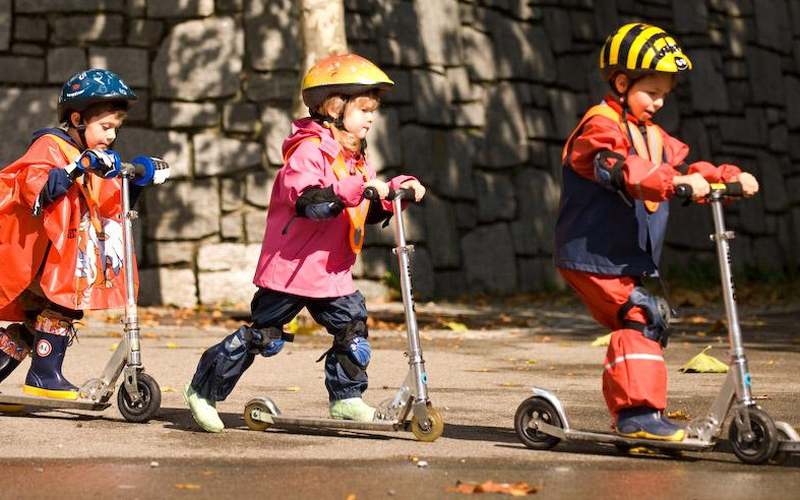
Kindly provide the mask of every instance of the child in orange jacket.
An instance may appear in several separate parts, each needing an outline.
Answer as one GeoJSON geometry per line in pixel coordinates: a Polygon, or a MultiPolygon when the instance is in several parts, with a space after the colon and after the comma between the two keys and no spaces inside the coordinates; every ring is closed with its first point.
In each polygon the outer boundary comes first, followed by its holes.
{"type": "MultiPolygon", "coordinates": [[[[74,332],[73,322],[81,318],[84,310],[123,307],[125,302],[120,194],[121,182],[117,177],[121,164],[119,156],[110,149],[129,108],[138,98],[116,74],[106,70],[92,69],[78,73],[64,84],[58,102],[58,118],[66,127],[42,129],[35,132],[31,146],[23,156],[0,172],[0,261],[5,265],[0,277],[0,320],[17,322],[0,329],[0,383],[12,372],[33,348],[33,358],[23,389],[27,395],[77,400],[78,389],[63,376],[61,369],[66,349],[74,332]]],[[[136,186],[131,193],[134,199],[139,191],[136,186]]]]}

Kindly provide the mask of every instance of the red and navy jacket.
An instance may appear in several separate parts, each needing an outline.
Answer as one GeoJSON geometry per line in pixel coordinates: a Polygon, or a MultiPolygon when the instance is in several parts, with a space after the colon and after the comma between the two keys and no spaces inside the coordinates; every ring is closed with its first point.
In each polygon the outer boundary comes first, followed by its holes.
{"type": "Polygon", "coordinates": [[[669,211],[667,200],[674,194],[673,177],[697,172],[710,182],[724,182],[741,172],[738,168],[730,165],[714,166],[706,162],[698,162],[687,166],[684,162],[690,150],[687,145],[672,137],[652,122],[639,123],[631,114],[622,120],[622,109],[614,99],[606,98],[603,102],[588,111],[565,145],[563,156],[561,197],[555,232],[554,260],[557,267],[596,274],[634,276],[657,276],[660,256],[664,241],[669,211]],[[605,172],[597,167],[599,157],[610,152],[620,156],[615,183],[610,182],[605,172]]]}

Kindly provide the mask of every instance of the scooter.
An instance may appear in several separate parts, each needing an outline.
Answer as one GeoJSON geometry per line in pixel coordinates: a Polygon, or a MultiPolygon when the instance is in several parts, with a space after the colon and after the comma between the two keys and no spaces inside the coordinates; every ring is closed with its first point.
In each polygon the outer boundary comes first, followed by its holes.
{"type": "Polygon", "coordinates": [[[129,189],[131,179],[144,180],[144,183],[162,184],[170,175],[170,165],[158,158],[139,156],[130,163],[122,162],[119,175],[122,184],[121,195],[122,206],[125,285],[126,299],[124,325],[124,341],[120,341],[100,376],[85,381],[79,388],[77,400],[54,399],[43,397],[0,394],[0,403],[9,413],[12,409],[16,412],[39,408],[49,408],[102,411],[108,408],[119,376],[123,375],[122,388],[117,394],[117,404],[121,414],[129,422],[141,423],[150,420],[159,409],[161,401],[161,390],[155,379],[145,373],[141,360],[137,305],[135,300],[133,260],[132,220],[138,217],[137,211],[131,209],[129,189]]]}
{"type": "MultiPolygon", "coordinates": [[[[722,204],[726,198],[742,197],[743,193],[740,183],[711,184],[711,190],[706,199],[712,209],[715,232],[709,237],[715,242],[721,277],[728,329],[729,350],[731,355],[728,374],[714,402],[706,414],[690,421],[685,429],[686,437],[678,442],[623,437],[607,432],[585,431],[572,428],[563,405],[556,395],[546,389],[533,387],[533,395],[521,403],[515,414],[515,430],[522,443],[529,448],[540,450],[551,449],[561,441],[587,441],[614,445],[623,452],[639,447],[667,454],[675,454],[681,451],[711,451],[717,446],[727,416],[731,413],[728,436],[735,455],[745,464],[782,463],[793,453],[800,452],[800,437],[793,427],[785,422],[775,421],[757,405],[752,389],[752,383],[740,329],[731,270],[729,240],[734,239],[734,232],[726,229],[722,204]]],[[[687,200],[693,196],[689,185],[676,186],[676,195],[687,200]]]]}
{"type": "MultiPolygon", "coordinates": [[[[410,429],[419,441],[434,442],[443,432],[444,422],[439,412],[431,405],[428,395],[427,380],[413,299],[409,255],[413,250],[413,245],[407,245],[401,203],[403,199],[414,200],[414,191],[410,189],[391,190],[387,198],[393,206],[396,246],[393,250],[398,259],[402,297],[404,306],[407,331],[408,350],[405,354],[408,358],[409,370],[395,396],[384,401],[378,406],[374,420],[370,422],[360,422],[345,420],[284,415],[269,397],[258,397],[251,399],[244,408],[244,418],[249,430],[264,431],[270,427],[283,428],[309,427],[314,428],[383,431],[407,430],[407,416],[411,413],[410,429]]],[[[375,201],[380,200],[374,188],[366,188],[363,197],[375,201]]]]}

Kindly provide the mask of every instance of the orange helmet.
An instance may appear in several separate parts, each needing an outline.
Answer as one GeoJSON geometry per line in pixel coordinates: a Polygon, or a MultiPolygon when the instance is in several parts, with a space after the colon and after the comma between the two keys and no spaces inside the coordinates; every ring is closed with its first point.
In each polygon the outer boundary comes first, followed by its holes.
{"type": "Polygon", "coordinates": [[[343,54],[330,56],[316,63],[308,72],[304,78],[302,85],[302,97],[304,102],[309,109],[314,110],[329,96],[338,94],[350,96],[367,92],[372,90],[381,95],[390,89],[394,83],[381,69],[366,59],[354,54],[343,54]]]}

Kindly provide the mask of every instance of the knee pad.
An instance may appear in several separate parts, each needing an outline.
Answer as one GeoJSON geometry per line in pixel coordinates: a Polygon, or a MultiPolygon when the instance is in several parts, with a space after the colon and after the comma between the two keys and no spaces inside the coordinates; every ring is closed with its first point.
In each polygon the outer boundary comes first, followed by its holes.
{"type": "Polygon", "coordinates": [[[270,357],[279,353],[286,342],[292,342],[294,338],[294,334],[288,334],[282,331],[282,329],[276,327],[256,328],[241,327],[242,333],[248,352],[252,354],[260,354],[265,357],[270,357]]]}
{"type": "Polygon", "coordinates": [[[620,308],[618,312],[618,318],[622,326],[638,330],[647,338],[660,343],[662,347],[666,347],[670,331],[669,321],[672,315],[671,307],[663,297],[653,295],[643,287],[635,286],[627,300],[620,308]],[[644,314],[648,321],[644,324],[624,318],[633,307],[638,307],[644,314]]]}
{"type": "Polygon", "coordinates": [[[357,321],[348,324],[334,335],[333,348],[337,353],[346,353],[355,364],[360,368],[364,369],[368,366],[371,356],[371,348],[367,339],[368,335],[368,331],[366,325],[363,321],[357,321]]]}

